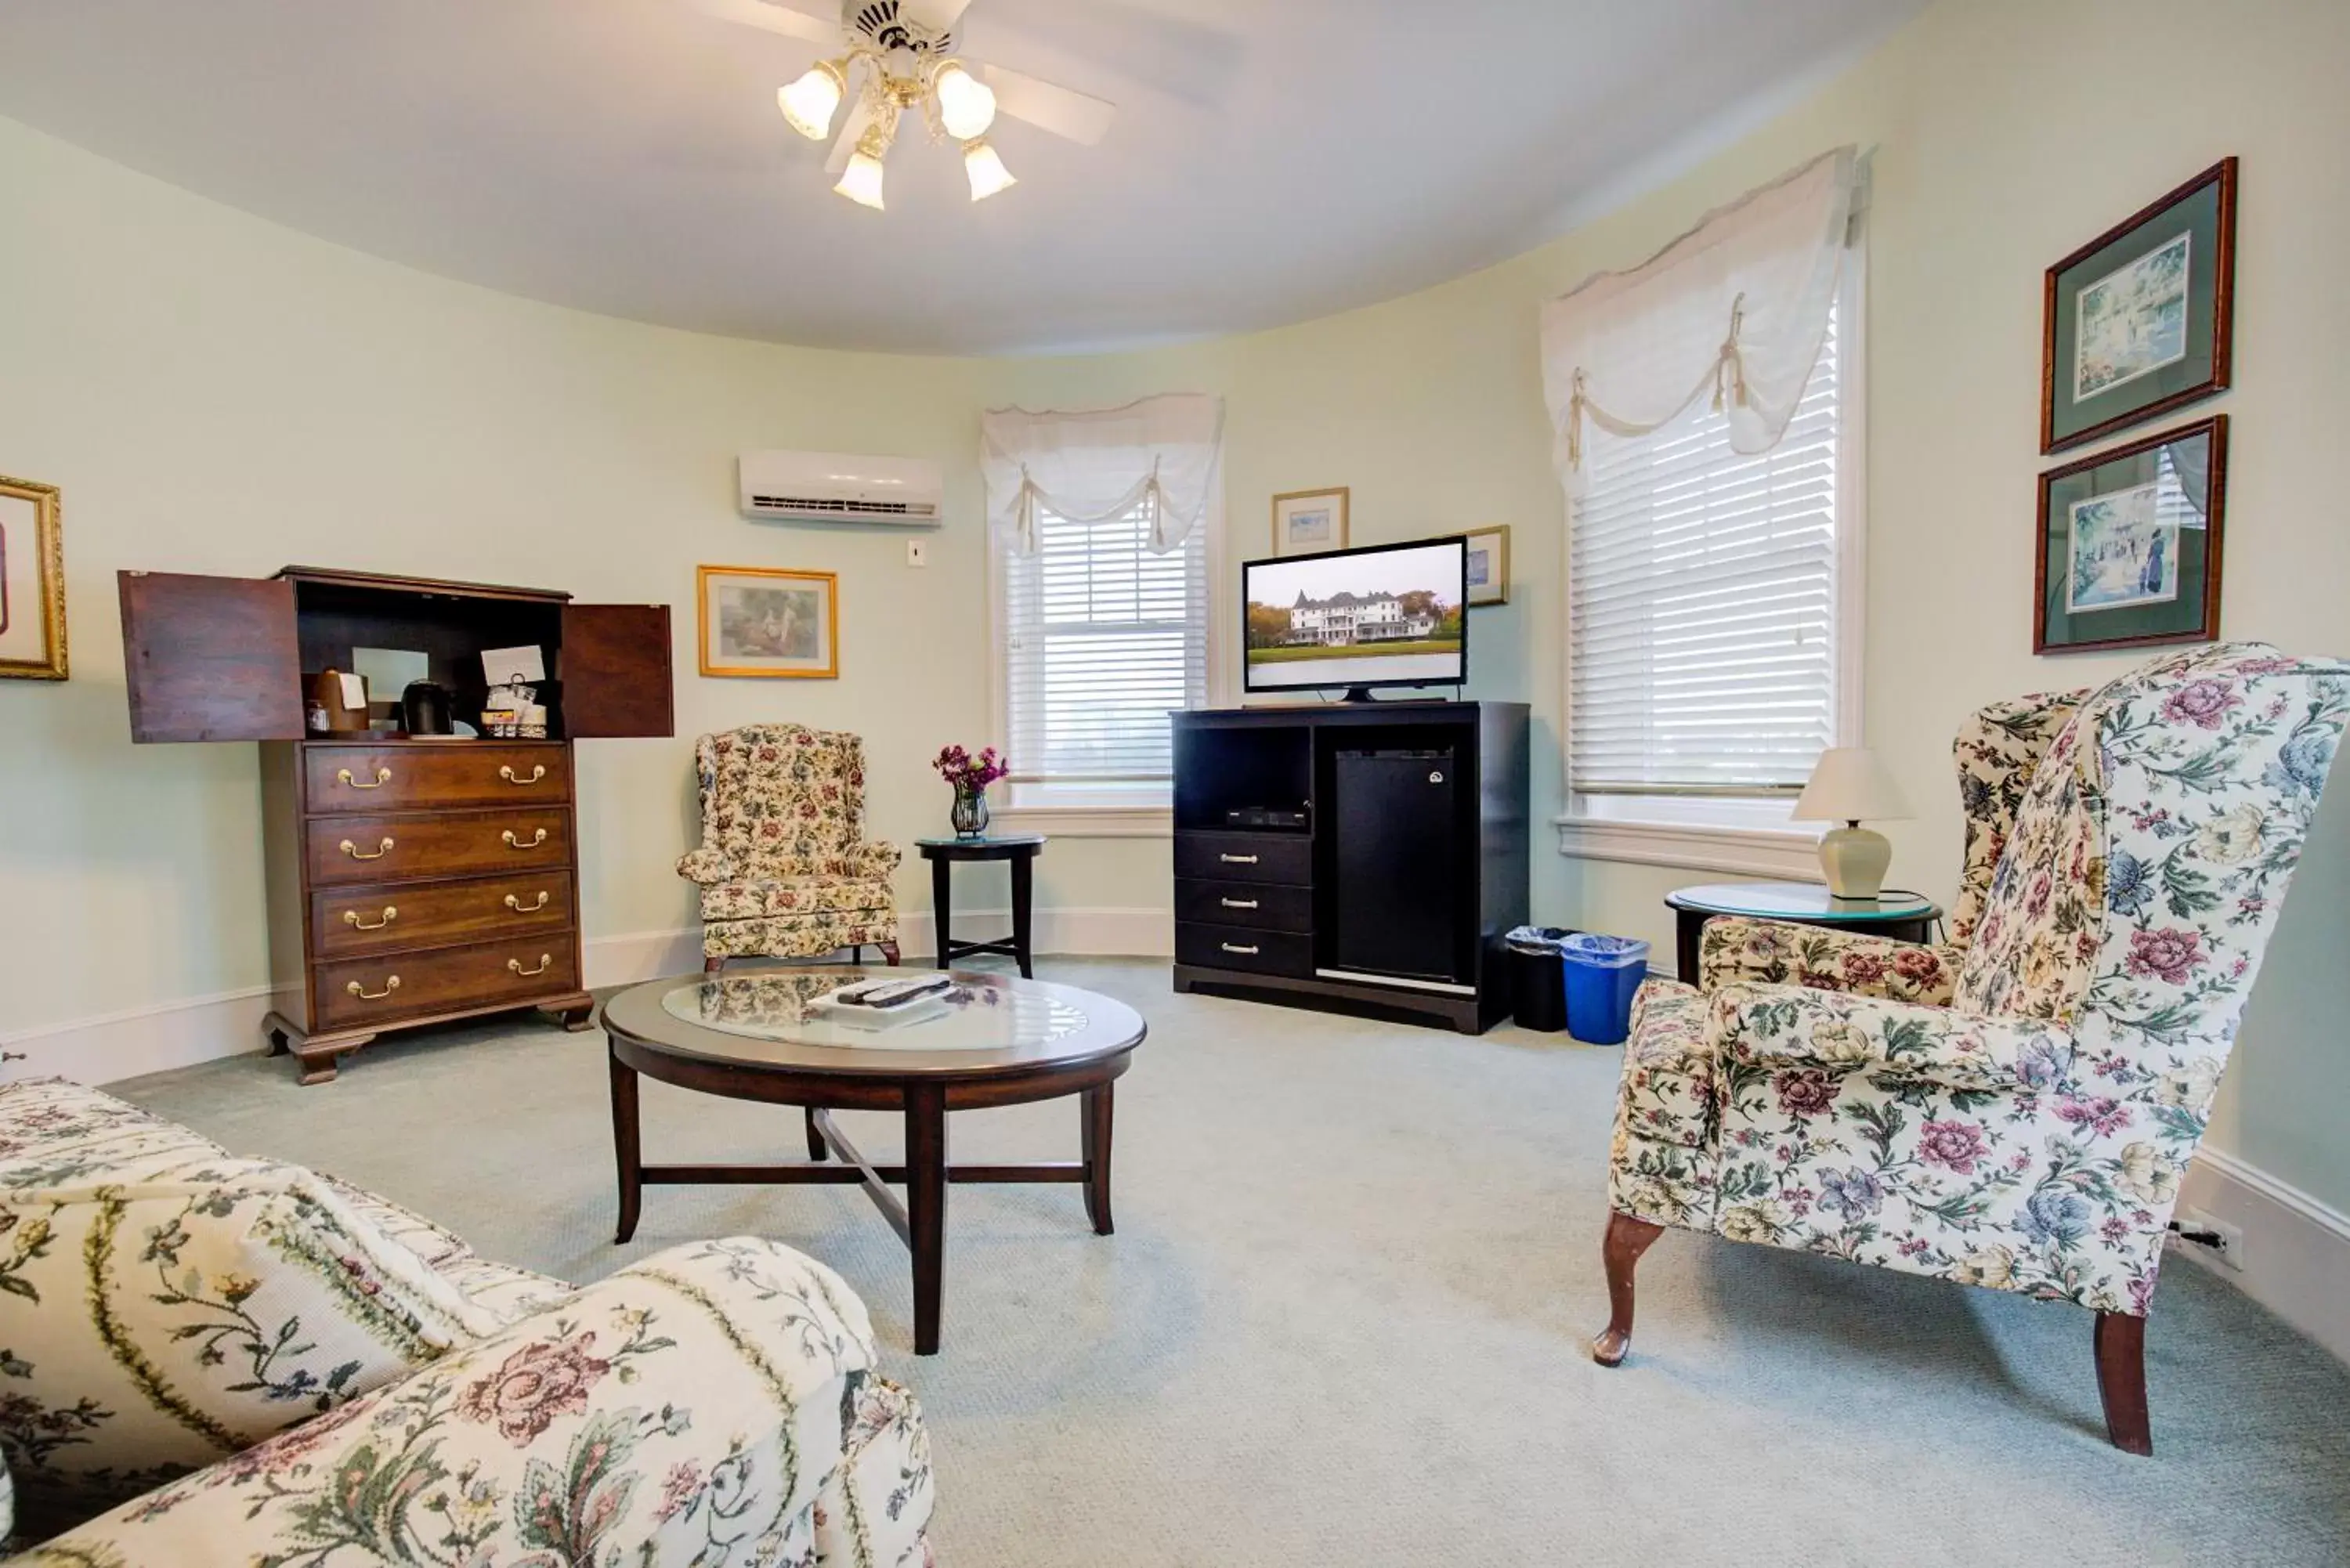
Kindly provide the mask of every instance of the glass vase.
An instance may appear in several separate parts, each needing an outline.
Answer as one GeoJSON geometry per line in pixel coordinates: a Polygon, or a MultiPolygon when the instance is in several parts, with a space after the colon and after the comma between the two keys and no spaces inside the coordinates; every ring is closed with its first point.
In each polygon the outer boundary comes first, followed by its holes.
{"type": "Polygon", "coordinates": [[[966,840],[978,840],[985,836],[990,815],[983,789],[956,788],[951,814],[951,824],[957,837],[966,840]]]}

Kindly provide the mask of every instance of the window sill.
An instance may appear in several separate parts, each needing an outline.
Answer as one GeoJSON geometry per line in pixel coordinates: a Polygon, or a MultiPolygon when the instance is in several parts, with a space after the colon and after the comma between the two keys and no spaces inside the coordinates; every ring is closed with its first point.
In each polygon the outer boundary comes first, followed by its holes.
{"type": "Polygon", "coordinates": [[[991,813],[991,824],[1002,829],[1069,838],[1170,838],[1172,831],[1172,808],[1044,805],[998,808],[991,813]]]}
{"type": "Polygon", "coordinates": [[[1729,874],[1810,882],[1822,880],[1818,854],[1818,835],[1815,831],[1715,826],[1690,823],[1657,823],[1564,815],[1555,818],[1561,855],[1580,858],[1689,868],[1729,874]]]}

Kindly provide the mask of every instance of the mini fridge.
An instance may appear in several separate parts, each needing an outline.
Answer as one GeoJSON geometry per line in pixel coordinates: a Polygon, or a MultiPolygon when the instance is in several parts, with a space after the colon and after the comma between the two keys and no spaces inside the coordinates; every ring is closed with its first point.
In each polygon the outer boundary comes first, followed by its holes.
{"type": "Polygon", "coordinates": [[[1463,870],[1455,854],[1459,778],[1452,747],[1338,750],[1334,757],[1335,816],[1331,909],[1334,929],[1326,961],[1335,969],[1436,982],[1461,983],[1456,911],[1463,870]]]}

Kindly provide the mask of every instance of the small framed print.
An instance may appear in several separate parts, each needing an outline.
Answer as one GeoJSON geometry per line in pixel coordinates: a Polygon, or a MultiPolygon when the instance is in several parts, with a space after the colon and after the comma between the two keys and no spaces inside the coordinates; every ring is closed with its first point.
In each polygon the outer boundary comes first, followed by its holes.
{"type": "Polygon", "coordinates": [[[1278,494],[1273,497],[1274,556],[1278,556],[1316,553],[1347,548],[1348,542],[1349,488],[1341,487],[1334,489],[1278,494]]]}
{"type": "Polygon", "coordinates": [[[2228,418],[2220,415],[2075,462],[2041,476],[2033,651],[2046,653],[2215,640],[2219,628],[2228,418]]]}
{"type": "Polygon", "coordinates": [[[1511,578],[1510,554],[1510,528],[1505,524],[1467,532],[1465,605],[1470,607],[1507,603],[1511,578]]]}
{"type": "Polygon", "coordinates": [[[68,652],[61,535],[61,500],[57,487],[0,476],[0,678],[59,680],[68,679],[68,652]]]}
{"type": "Polygon", "coordinates": [[[706,566],[698,567],[698,614],[701,674],[711,677],[836,678],[839,675],[837,574],[764,568],[706,566]]]}
{"type": "Polygon", "coordinates": [[[2045,277],[2042,452],[2065,451],[2227,389],[2230,379],[2237,160],[2231,156],[2054,265],[2045,277]]]}

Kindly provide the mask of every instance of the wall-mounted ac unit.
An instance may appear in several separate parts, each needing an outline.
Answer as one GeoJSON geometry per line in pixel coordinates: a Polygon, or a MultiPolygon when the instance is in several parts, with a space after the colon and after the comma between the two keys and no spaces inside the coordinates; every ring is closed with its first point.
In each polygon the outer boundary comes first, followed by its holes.
{"type": "Polygon", "coordinates": [[[738,460],[740,506],[744,516],[756,520],[793,520],[935,526],[941,517],[942,480],[939,465],[928,460],[811,452],[762,452],[742,453],[738,460]]]}

